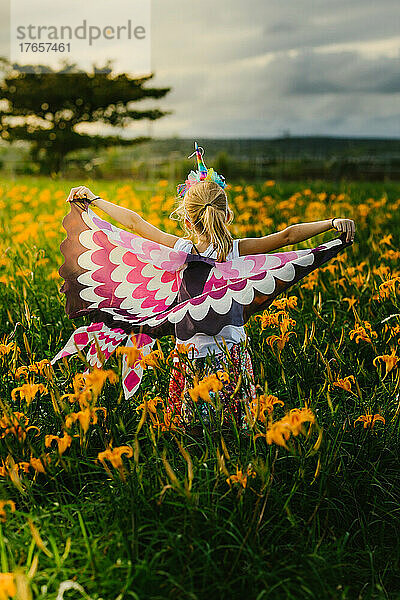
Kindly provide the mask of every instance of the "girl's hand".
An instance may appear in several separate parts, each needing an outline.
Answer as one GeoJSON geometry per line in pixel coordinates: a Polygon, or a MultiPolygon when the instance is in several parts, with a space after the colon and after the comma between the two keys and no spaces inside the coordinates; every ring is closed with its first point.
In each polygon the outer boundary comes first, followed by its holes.
{"type": "Polygon", "coordinates": [[[346,238],[346,242],[351,241],[353,241],[355,233],[355,224],[353,220],[349,219],[334,218],[334,228],[341,232],[346,232],[347,234],[346,238]]]}
{"type": "Polygon", "coordinates": [[[70,202],[78,198],[86,198],[90,200],[91,200],[97,196],[88,188],[84,186],[78,186],[80,187],[76,187],[72,188],[66,201],[70,202]]]}

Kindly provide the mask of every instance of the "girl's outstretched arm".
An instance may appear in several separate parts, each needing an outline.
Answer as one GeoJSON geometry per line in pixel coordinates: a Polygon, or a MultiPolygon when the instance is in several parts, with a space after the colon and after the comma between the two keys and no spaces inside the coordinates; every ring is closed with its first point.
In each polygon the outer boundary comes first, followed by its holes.
{"type": "MultiPolygon", "coordinates": [[[[279,232],[258,238],[246,238],[239,241],[239,254],[243,255],[273,252],[285,246],[295,244],[310,238],[333,228],[331,219],[307,223],[294,224],[279,232]]],[[[335,218],[334,225],[336,230],[347,233],[346,241],[353,240],[355,232],[355,223],[350,219],[335,218]]]]}
{"type": "Polygon", "coordinates": [[[289,226],[286,229],[269,235],[257,238],[247,238],[239,240],[239,255],[259,254],[272,252],[290,244],[289,237],[289,226]]]}
{"type": "MultiPolygon", "coordinates": [[[[129,209],[119,206],[101,198],[98,198],[91,203],[98,207],[125,227],[133,231],[140,236],[151,240],[169,247],[173,247],[178,238],[178,236],[164,232],[147,222],[137,213],[129,209]]],[[[80,198],[85,197],[92,201],[96,196],[90,189],[84,186],[72,188],[66,201],[71,201],[75,198],[80,198]]]]}
{"type": "Polygon", "coordinates": [[[318,234],[333,228],[340,232],[346,232],[346,242],[354,240],[355,230],[355,225],[354,221],[350,219],[334,218],[334,228],[332,225],[332,219],[325,220],[307,223],[302,223],[294,224],[288,227],[289,233],[290,244],[294,244],[308,239],[318,234]]]}

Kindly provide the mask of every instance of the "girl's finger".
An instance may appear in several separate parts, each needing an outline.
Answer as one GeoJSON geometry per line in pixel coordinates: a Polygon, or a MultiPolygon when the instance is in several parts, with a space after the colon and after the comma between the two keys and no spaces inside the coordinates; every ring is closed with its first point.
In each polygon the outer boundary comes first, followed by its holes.
{"type": "Polygon", "coordinates": [[[77,194],[76,192],[77,197],[82,198],[85,194],[85,186],[80,186],[78,189],[77,194]]]}
{"type": "Polygon", "coordinates": [[[77,188],[73,187],[75,188],[71,188],[69,195],[67,199],[67,201],[73,200],[72,199],[74,195],[75,190],[79,189],[77,188]]]}

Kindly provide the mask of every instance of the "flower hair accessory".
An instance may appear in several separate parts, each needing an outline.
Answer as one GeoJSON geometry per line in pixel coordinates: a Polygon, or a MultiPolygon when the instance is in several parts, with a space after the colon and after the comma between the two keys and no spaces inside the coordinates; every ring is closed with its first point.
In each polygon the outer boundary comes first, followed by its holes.
{"type": "Polygon", "coordinates": [[[177,186],[177,192],[180,197],[183,197],[193,184],[203,181],[213,181],[219,185],[222,189],[226,187],[225,178],[221,175],[215,172],[213,168],[207,168],[203,160],[204,149],[198,146],[197,142],[195,142],[195,151],[187,158],[190,158],[194,155],[196,155],[198,169],[195,171],[191,170],[185,182],[177,186]]]}

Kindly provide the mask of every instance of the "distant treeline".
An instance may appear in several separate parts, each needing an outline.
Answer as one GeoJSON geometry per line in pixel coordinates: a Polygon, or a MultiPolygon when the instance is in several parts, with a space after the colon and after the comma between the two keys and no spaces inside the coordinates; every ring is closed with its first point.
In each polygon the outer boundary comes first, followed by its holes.
{"type": "MultiPolygon", "coordinates": [[[[319,136],[313,136],[295,137],[288,136],[274,139],[225,139],[197,138],[198,143],[206,149],[206,156],[214,157],[223,151],[230,156],[240,160],[263,158],[297,158],[301,157],[330,158],[337,155],[346,156],[358,156],[363,155],[380,156],[393,153],[400,155],[400,139],[358,138],[350,138],[319,136]]],[[[176,151],[182,156],[186,156],[192,152],[195,140],[186,138],[171,138],[167,139],[153,139],[129,150],[135,158],[146,157],[162,157],[176,151]]]]}
{"type": "MultiPolygon", "coordinates": [[[[277,178],[294,179],[317,179],[400,180],[400,139],[350,138],[310,136],[304,137],[285,137],[274,139],[219,139],[197,138],[198,143],[205,148],[205,162],[230,179],[273,179],[277,178]]],[[[90,175],[97,178],[134,177],[138,179],[163,178],[173,180],[182,179],[194,165],[194,160],[186,158],[193,150],[193,139],[171,138],[167,139],[155,139],[130,147],[115,146],[96,153],[90,148],[69,154],[62,167],[61,176],[90,175]]],[[[22,149],[0,148],[0,168],[17,173],[35,173],[35,166],[30,163],[26,152],[22,149]]]]}

